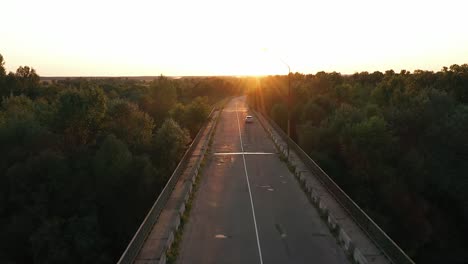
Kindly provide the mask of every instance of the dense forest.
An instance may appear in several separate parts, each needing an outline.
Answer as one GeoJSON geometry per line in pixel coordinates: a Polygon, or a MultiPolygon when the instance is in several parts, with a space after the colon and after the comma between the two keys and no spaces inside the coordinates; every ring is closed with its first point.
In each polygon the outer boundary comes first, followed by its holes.
{"type": "MultiPolygon", "coordinates": [[[[404,70],[399,73],[392,71],[368,73],[364,72],[348,75],[320,72],[314,75],[290,74],[291,88],[291,136],[417,263],[468,263],[468,244],[465,237],[468,231],[468,64],[445,67],[439,72],[417,70],[412,73],[404,70]]],[[[286,131],[288,107],[288,76],[269,76],[259,80],[256,87],[248,92],[249,104],[268,115],[286,131]]]]}
{"type": "Polygon", "coordinates": [[[3,58],[0,54],[0,263],[115,263],[122,253],[177,164],[181,156],[206,119],[213,105],[224,98],[241,92],[242,80],[235,78],[189,78],[173,79],[160,76],[149,82],[125,78],[70,78],[42,81],[34,69],[27,66],[19,67],[16,72],[6,73],[3,58]]]}

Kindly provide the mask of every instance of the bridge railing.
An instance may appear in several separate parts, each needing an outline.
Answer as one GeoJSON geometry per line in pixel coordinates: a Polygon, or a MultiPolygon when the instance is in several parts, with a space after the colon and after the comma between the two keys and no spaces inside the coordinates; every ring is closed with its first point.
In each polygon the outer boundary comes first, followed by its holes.
{"type": "Polygon", "coordinates": [[[323,171],[317,163],[309,157],[309,155],[302,150],[273,120],[266,116],[257,112],[257,115],[262,115],[276,131],[284,141],[288,143],[290,147],[301,159],[308,167],[315,176],[317,176],[327,189],[335,198],[361,228],[374,242],[382,251],[392,263],[399,264],[414,264],[410,257],[370,218],[327,174],[327,173],[323,171]]]}
{"type": "MultiPolygon", "coordinates": [[[[141,248],[165,206],[175,186],[186,167],[187,162],[191,157],[202,136],[208,122],[206,122],[199,131],[185,153],[171,176],[148,213],[119,260],[117,264],[122,264],[133,263],[141,248]]],[[[212,119],[217,106],[215,105],[212,109],[207,120],[212,119]]]]}

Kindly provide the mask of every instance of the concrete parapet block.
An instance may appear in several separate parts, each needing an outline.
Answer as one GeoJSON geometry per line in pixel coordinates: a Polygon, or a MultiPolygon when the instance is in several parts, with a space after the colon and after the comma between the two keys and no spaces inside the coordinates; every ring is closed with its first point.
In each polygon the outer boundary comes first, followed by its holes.
{"type": "Polygon", "coordinates": [[[315,205],[319,205],[320,201],[320,197],[318,193],[315,189],[312,189],[311,193],[310,197],[311,195],[311,199],[312,201],[315,205]]]}
{"type": "Polygon", "coordinates": [[[338,226],[336,218],[331,211],[328,212],[327,221],[328,225],[331,230],[334,231],[338,228],[338,226]]]}
{"type": "Polygon", "coordinates": [[[189,191],[185,194],[184,199],[184,204],[187,203],[190,197],[190,191],[189,191]]]}
{"type": "Polygon", "coordinates": [[[290,164],[289,162],[290,168],[294,174],[295,174],[297,170],[297,166],[294,164],[290,162],[290,164]]]}
{"type": "Polygon", "coordinates": [[[184,213],[186,208],[185,202],[183,203],[182,203],[179,209],[179,212],[180,216],[183,216],[184,213]]]}
{"type": "Polygon", "coordinates": [[[339,242],[343,245],[344,250],[349,254],[353,254],[354,248],[354,246],[348,234],[341,228],[340,227],[338,234],[338,238],[339,242]]]}
{"type": "Polygon", "coordinates": [[[310,195],[312,192],[314,188],[312,183],[311,182],[306,180],[305,186],[304,186],[306,193],[310,195]]]}
{"type": "Polygon", "coordinates": [[[301,175],[303,172],[299,171],[296,170],[294,174],[297,179],[300,179],[301,175]]]}
{"type": "Polygon", "coordinates": [[[166,254],[163,254],[159,260],[158,264],[166,264],[166,260],[168,260],[166,258],[166,254]]]}
{"type": "Polygon", "coordinates": [[[300,173],[298,178],[299,178],[300,183],[305,185],[306,183],[306,178],[304,174],[302,173],[300,173]]]}
{"type": "Polygon", "coordinates": [[[321,215],[326,216],[328,215],[328,208],[324,201],[321,198],[318,203],[318,205],[321,215]]]}
{"type": "Polygon", "coordinates": [[[298,162],[296,160],[293,156],[290,156],[289,159],[290,167],[291,165],[294,169],[295,172],[298,165],[298,162]]]}
{"type": "Polygon", "coordinates": [[[358,248],[355,248],[354,251],[353,255],[353,259],[356,264],[368,264],[368,262],[367,260],[358,248]]]}
{"type": "Polygon", "coordinates": [[[194,172],[191,177],[190,179],[192,183],[192,185],[195,184],[196,178],[198,174],[195,172],[194,172]]]}
{"type": "Polygon", "coordinates": [[[169,234],[169,235],[166,242],[166,252],[171,248],[174,241],[174,233],[172,230],[169,234]]]}
{"type": "Polygon", "coordinates": [[[174,226],[176,232],[179,228],[181,223],[181,215],[178,215],[174,220],[174,226]]]}

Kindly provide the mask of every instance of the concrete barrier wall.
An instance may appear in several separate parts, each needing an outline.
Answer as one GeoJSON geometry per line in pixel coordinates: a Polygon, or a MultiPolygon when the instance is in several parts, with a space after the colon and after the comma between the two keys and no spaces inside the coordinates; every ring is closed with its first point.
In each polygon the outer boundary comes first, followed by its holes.
{"type": "MultiPolygon", "coordinates": [[[[287,149],[285,144],[290,144],[290,151],[294,151],[299,158],[322,183],[331,194],[346,211],[348,214],[377,246],[391,263],[415,264],[398,245],[369,217],[311,158],[270,119],[255,111],[254,112],[263,127],[267,131],[280,152],[285,156],[287,155],[287,149]]],[[[294,171],[298,180],[303,186],[311,201],[319,210],[320,214],[326,219],[327,223],[332,231],[337,234],[338,239],[347,253],[351,256],[355,263],[367,264],[369,262],[360,248],[356,247],[346,230],[340,226],[339,222],[332,212],[328,209],[328,205],[321,197],[320,190],[314,189],[311,184],[307,182],[304,173],[299,171],[294,171]]],[[[294,170],[295,170],[294,164],[290,164],[294,170]]]]}
{"type": "Polygon", "coordinates": [[[164,245],[157,250],[160,253],[158,257],[154,258],[152,263],[158,263],[162,264],[166,263],[166,251],[170,249],[174,239],[174,235],[180,226],[181,218],[185,210],[185,205],[188,200],[193,189],[193,185],[200,169],[200,165],[208,148],[208,144],[214,132],[214,128],[220,111],[216,111],[215,106],[209,114],[208,121],[200,130],[187,150],[165,186],[137,231],[119,260],[117,264],[126,264],[133,263],[148,236],[158,219],[168,200],[171,195],[174,188],[180,177],[184,173],[188,161],[199,144],[202,144],[200,155],[191,173],[191,180],[181,197],[182,202],[177,214],[169,220],[173,223],[169,225],[168,235],[163,239],[166,241],[161,241],[164,245]],[[207,133],[204,132],[208,129],[207,133]]]}

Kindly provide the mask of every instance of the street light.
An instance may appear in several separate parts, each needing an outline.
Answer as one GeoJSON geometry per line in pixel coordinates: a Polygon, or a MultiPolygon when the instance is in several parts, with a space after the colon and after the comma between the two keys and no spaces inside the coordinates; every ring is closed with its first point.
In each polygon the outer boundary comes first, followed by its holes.
{"type": "MultiPolygon", "coordinates": [[[[291,126],[290,122],[291,116],[291,72],[289,64],[287,64],[282,58],[281,60],[288,68],[288,89],[287,108],[288,115],[287,118],[287,132],[288,138],[292,138],[291,137],[291,126]]],[[[290,152],[290,148],[289,139],[288,139],[286,143],[287,143],[287,157],[289,161],[290,152]]]]}
{"type": "MultiPolygon", "coordinates": [[[[280,56],[279,58],[283,64],[285,64],[288,68],[288,89],[287,108],[287,113],[288,111],[287,118],[287,134],[289,139],[286,141],[287,145],[287,157],[289,161],[290,151],[290,147],[289,140],[291,137],[291,111],[291,70],[289,64],[287,64],[280,56]]],[[[265,48],[261,49],[265,52],[268,52],[268,49],[265,48]]]]}

